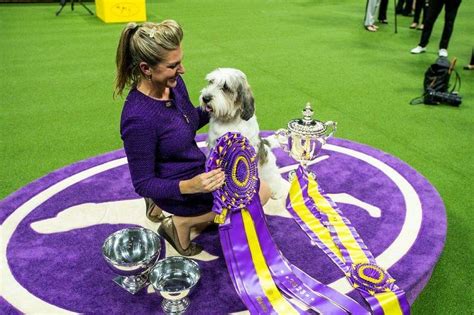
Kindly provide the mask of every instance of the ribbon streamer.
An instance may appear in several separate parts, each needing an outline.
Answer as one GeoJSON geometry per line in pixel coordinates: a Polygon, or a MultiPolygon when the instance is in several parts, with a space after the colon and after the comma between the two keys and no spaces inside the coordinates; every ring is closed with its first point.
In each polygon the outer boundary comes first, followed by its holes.
{"type": "Polygon", "coordinates": [[[405,297],[404,291],[394,284],[395,280],[386,270],[378,266],[374,257],[348,218],[346,218],[338,207],[320,187],[314,178],[308,175],[301,165],[297,170],[295,176],[292,181],[289,195],[287,199],[287,209],[301,228],[308,236],[313,244],[323,250],[344,273],[352,286],[365,298],[374,314],[410,314],[410,307],[405,297]]]}
{"type": "Polygon", "coordinates": [[[247,139],[238,133],[228,133],[218,139],[216,146],[211,152],[206,167],[208,171],[219,167],[223,169],[226,175],[226,180],[223,187],[213,192],[215,200],[213,210],[218,213],[217,220],[221,224],[219,229],[220,239],[228,270],[236,290],[244,303],[252,314],[308,314],[307,308],[322,314],[367,314],[366,310],[356,302],[348,297],[322,284],[297,268],[287,261],[274,242],[267,227],[261,204],[257,193],[259,186],[255,148],[251,147],[247,139]]]}

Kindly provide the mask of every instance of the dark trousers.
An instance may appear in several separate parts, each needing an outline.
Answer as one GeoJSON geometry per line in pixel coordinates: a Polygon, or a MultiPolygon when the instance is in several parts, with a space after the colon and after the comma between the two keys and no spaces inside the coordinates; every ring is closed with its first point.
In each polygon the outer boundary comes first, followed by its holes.
{"type": "Polygon", "coordinates": [[[414,17],[413,22],[415,23],[419,23],[421,14],[423,14],[422,23],[423,24],[425,23],[426,19],[426,8],[427,2],[424,0],[416,0],[415,7],[414,17]]]}
{"type": "Polygon", "coordinates": [[[445,18],[443,31],[439,45],[439,49],[447,49],[448,47],[449,41],[453,31],[454,24],[458,9],[461,3],[461,0],[430,0],[429,3],[426,20],[419,45],[422,47],[426,47],[429,42],[429,39],[431,35],[434,24],[438,17],[444,5],[445,8],[445,18]]]}
{"type": "Polygon", "coordinates": [[[387,14],[388,0],[381,0],[380,3],[379,7],[378,20],[381,21],[387,20],[387,14]]]}
{"type": "Polygon", "coordinates": [[[396,8],[396,13],[398,14],[407,15],[411,14],[413,5],[413,0],[398,0],[398,2],[396,8]]]}

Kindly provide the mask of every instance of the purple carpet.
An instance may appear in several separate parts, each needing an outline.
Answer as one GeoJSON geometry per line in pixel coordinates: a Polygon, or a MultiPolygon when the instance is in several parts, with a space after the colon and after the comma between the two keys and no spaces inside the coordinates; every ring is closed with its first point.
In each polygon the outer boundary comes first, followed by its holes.
{"type": "MultiPolygon", "coordinates": [[[[74,164],[54,172],[26,186],[0,202],[0,221],[4,245],[1,250],[0,273],[1,284],[0,313],[8,314],[61,311],[102,314],[111,313],[160,313],[161,297],[144,289],[135,295],[129,294],[111,280],[115,275],[108,267],[102,256],[101,247],[106,237],[117,230],[138,224],[134,218],[128,219],[140,197],[133,192],[123,150],[119,150],[74,164]],[[120,214],[113,210],[120,206],[120,214]]],[[[319,161],[311,166],[324,190],[330,194],[353,224],[380,264],[387,268],[412,303],[427,283],[444,246],[446,234],[446,216],[443,202],[434,187],[418,172],[397,158],[370,147],[342,139],[331,139],[320,155],[319,161]]],[[[208,231],[195,238],[215,260],[198,260],[203,276],[191,295],[190,314],[222,314],[246,310],[235,292],[226,269],[217,231],[208,231]]],[[[267,215],[269,227],[276,243],[289,261],[320,281],[343,289],[341,272],[321,250],[312,246],[306,236],[292,219],[271,211],[267,215]]],[[[274,149],[283,177],[296,162],[279,149],[274,149]]],[[[350,296],[361,301],[357,293],[351,291],[350,296]]],[[[197,141],[203,141],[206,136],[198,134],[197,141]]]]}

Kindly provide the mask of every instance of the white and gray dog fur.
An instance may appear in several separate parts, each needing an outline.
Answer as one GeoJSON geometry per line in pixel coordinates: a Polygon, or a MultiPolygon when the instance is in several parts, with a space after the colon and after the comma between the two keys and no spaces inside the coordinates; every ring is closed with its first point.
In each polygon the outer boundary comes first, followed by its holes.
{"type": "Polygon", "coordinates": [[[287,183],[281,176],[278,168],[276,164],[276,158],[272,152],[270,142],[266,139],[262,139],[259,134],[259,127],[255,113],[254,97],[246,76],[242,71],[230,68],[218,68],[207,75],[206,78],[208,85],[202,90],[199,98],[201,107],[210,113],[210,119],[208,137],[208,145],[210,148],[215,147],[216,139],[228,132],[238,132],[249,139],[250,143],[256,150],[259,163],[258,168],[260,178],[268,184],[272,193],[272,199],[279,199],[287,195],[287,183]]]}

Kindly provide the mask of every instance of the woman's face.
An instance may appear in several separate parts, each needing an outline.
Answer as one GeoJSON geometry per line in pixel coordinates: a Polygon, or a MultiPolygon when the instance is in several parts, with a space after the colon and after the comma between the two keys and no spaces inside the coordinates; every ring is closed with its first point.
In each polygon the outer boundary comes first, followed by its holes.
{"type": "Polygon", "coordinates": [[[185,70],[182,64],[183,54],[180,46],[176,49],[169,52],[165,59],[160,63],[150,69],[153,83],[165,87],[170,88],[174,88],[177,83],[177,79],[176,81],[178,75],[184,74],[185,70]]]}

